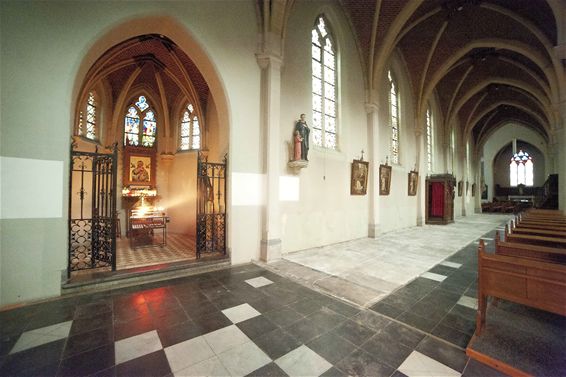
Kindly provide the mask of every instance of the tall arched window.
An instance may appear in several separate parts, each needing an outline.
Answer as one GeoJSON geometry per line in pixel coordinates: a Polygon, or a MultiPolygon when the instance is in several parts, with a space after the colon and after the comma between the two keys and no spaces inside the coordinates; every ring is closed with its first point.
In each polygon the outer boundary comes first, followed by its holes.
{"type": "Polygon", "coordinates": [[[528,186],[533,186],[533,164],[532,157],[526,152],[520,151],[514,154],[510,162],[510,186],[516,186],[522,184],[528,186]]]}
{"type": "Polygon", "coordinates": [[[88,94],[85,108],[80,111],[79,118],[78,135],[83,136],[89,139],[93,140],[97,140],[97,127],[96,123],[97,119],[97,107],[96,94],[94,91],[90,91],[88,94]]]}
{"type": "Polygon", "coordinates": [[[183,113],[181,121],[180,128],[179,150],[193,150],[200,149],[201,142],[200,129],[198,118],[195,112],[192,104],[188,104],[183,113]]]}
{"type": "Polygon", "coordinates": [[[153,147],[156,139],[156,129],[157,123],[154,111],[152,110],[145,97],[146,96],[140,96],[137,101],[128,108],[124,124],[124,146],[134,146],[153,147]],[[140,123],[143,119],[142,126],[140,129],[140,123]]]}
{"type": "Polygon", "coordinates": [[[313,103],[313,141],[315,145],[331,149],[337,149],[337,116],[336,95],[337,91],[336,82],[336,47],[326,22],[322,15],[318,16],[312,31],[312,81],[313,103]]]}
{"type": "Polygon", "coordinates": [[[426,113],[426,141],[427,149],[426,147],[427,159],[427,168],[429,172],[433,172],[433,123],[432,112],[429,106],[426,113]]]}
{"type": "Polygon", "coordinates": [[[392,71],[388,71],[388,76],[390,87],[390,94],[389,98],[390,102],[390,110],[391,136],[391,162],[397,164],[399,163],[399,99],[398,88],[391,72],[392,71]]]}

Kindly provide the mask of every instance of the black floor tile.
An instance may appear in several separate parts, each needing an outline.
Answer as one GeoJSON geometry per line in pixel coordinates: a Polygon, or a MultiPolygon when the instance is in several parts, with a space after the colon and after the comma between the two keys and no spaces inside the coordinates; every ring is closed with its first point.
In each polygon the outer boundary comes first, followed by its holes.
{"type": "Polygon", "coordinates": [[[302,343],[294,337],[282,329],[277,329],[254,339],[254,343],[258,346],[270,357],[274,360],[286,354],[301,345],[302,343]]]}
{"type": "Polygon", "coordinates": [[[350,318],[358,314],[360,311],[359,309],[355,307],[341,302],[336,300],[332,300],[329,304],[326,305],[328,308],[348,318],[350,318]]]}
{"type": "Polygon", "coordinates": [[[403,373],[397,370],[396,370],[391,377],[409,377],[407,376],[403,373]]]}
{"type": "Polygon", "coordinates": [[[288,307],[284,307],[279,310],[275,310],[262,314],[272,322],[281,327],[286,327],[298,321],[304,317],[288,307]]]}
{"type": "Polygon", "coordinates": [[[137,305],[130,305],[118,306],[115,302],[114,309],[114,323],[119,324],[131,322],[133,320],[137,319],[151,316],[148,306],[145,302],[137,305]]]}
{"type": "Polygon", "coordinates": [[[332,331],[336,334],[358,346],[362,344],[375,334],[375,331],[364,326],[352,320],[348,320],[332,331]]]}
{"type": "Polygon", "coordinates": [[[177,324],[183,323],[189,320],[189,317],[183,309],[179,307],[179,309],[172,310],[168,312],[163,312],[159,315],[153,315],[153,320],[155,327],[169,327],[173,326],[177,324]]]}
{"type": "Polygon", "coordinates": [[[231,325],[232,323],[225,315],[220,312],[216,313],[213,313],[205,317],[194,319],[193,323],[194,322],[197,327],[199,327],[203,334],[214,331],[227,326],[231,325]]]}
{"type": "Polygon", "coordinates": [[[435,266],[428,271],[429,272],[442,275],[445,276],[449,276],[455,273],[456,271],[456,269],[438,264],[438,265],[435,266]]]}
{"type": "Polygon", "coordinates": [[[260,315],[249,319],[244,321],[237,324],[237,327],[244,332],[251,340],[277,329],[278,328],[275,324],[265,317],[260,315]]]}
{"type": "Polygon", "coordinates": [[[147,332],[155,329],[153,318],[149,315],[145,315],[147,316],[132,320],[128,322],[114,323],[114,340],[116,341],[127,338],[147,332]]]}
{"type": "Polygon", "coordinates": [[[97,315],[91,318],[75,319],[72,325],[69,336],[71,336],[83,333],[89,332],[96,329],[101,329],[107,327],[113,327],[113,318],[111,312],[105,312],[97,315]]]}
{"type": "Polygon", "coordinates": [[[3,337],[0,341],[0,357],[7,355],[13,347],[19,338],[20,334],[19,333],[16,335],[3,337]]]}
{"type": "Polygon", "coordinates": [[[275,298],[266,296],[262,298],[249,303],[254,308],[261,313],[266,313],[275,310],[282,309],[282,304],[275,298]]]}
{"type": "Polygon", "coordinates": [[[174,299],[163,301],[165,302],[152,302],[148,303],[148,306],[152,315],[155,317],[160,317],[165,315],[170,312],[179,311],[183,310],[183,308],[179,302],[175,297],[174,299]]]}
{"type": "Polygon", "coordinates": [[[307,318],[315,322],[318,326],[322,326],[328,330],[330,330],[340,325],[345,321],[346,321],[346,317],[343,316],[325,307],[324,307],[319,310],[313,313],[306,317],[307,318]]]}
{"type": "Polygon", "coordinates": [[[74,315],[75,307],[60,307],[49,310],[44,308],[36,313],[36,314],[27,324],[25,331],[28,331],[64,322],[72,320],[74,315]]]}
{"type": "Polygon", "coordinates": [[[222,310],[226,309],[243,304],[247,302],[245,299],[234,295],[230,293],[227,293],[227,294],[220,296],[211,302],[220,310],[222,310]]]}
{"type": "Polygon", "coordinates": [[[450,310],[449,314],[454,314],[469,320],[474,322],[477,314],[477,311],[471,308],[461,305],[456,305],[450,310]]]}
{"type": "Polygon", "coordinates": [[[96,302],[77,306],[74,315],[74,319],[85,318],[91,318],[97,315],[104,313],[111,312],[112,310],[112,304],[105,301],[99,301],[101,302],[96,302]]]}
{"type": "Polygon", "coordinates": [[[123,363],[116,366],[116,376],[118,377],[122,376],[129,377],[133,376],[140,377],[144,376],[151,377],[155,377],[168,376],[171,372],[169,364],[164,351],[160,350],[123,363]]]}
{"type": "Polygon", "coordinates": [[[400,310],[405,311],[407,310],[419,300],[423,296],[411,296],[407,295],[397,294],[397,290],[396,293],[390,295],[379,302],[385,304],[386,304],[400,310]]]}
{"type": "Polygon", "coordinates": [[[414,349],[418,344],[425,336],[425,334],[421,332],[396,322],[392,322],[392,323],[385,328],[385,329],[378,333],[375,337],[387,342],[393,343],[397,342],[412,349],[414,349]]]}
{"type": "Polygon", "coordinates": [[[507,376],[499,371],[479,362],[473,359],[469,359],[468,363],[465,368],[462,377],[504,377],[507,376]]]}
{"type": "Polygon", "coordinates": [[[464,351],[459,349],[444,342],[435,339],[429,336],[427,336],[416,348],[415,350],[461,373],[463,371],[468,359],[464,351]]]}
{"type": "Polygon", "coordinates": [[[116,377],[116,368],[114,365],[113,367],[106,369],[100,371],[96,373],[89,376],[90,377],[116,377]]]}
{"type": "Polygon", "coordinates": [[[368,310],[366,310],[359,313],[359,314],[351,318],[355,321],[375,331],[380,331],[392,322],[391,320],[379,314],[368,310]]]}
{"type": "Polygon", "coordinates": [[[273,362],[270,363],[254,371],[247,375],[249,377],[284,377],[288,376],[278,365],[273,362]]]}
{"type": "Polygon", "coordinates": [[[433,329],[432,334],[450,343],[462,348],[466,348],[470,340],[472,335],[464,333],[458,330],[440,324],[433,329]]]}
{"type": "Polygon", "coordinates": [[[343,371],[350,376],[371,376],[376,377],[385,376],[389,377],[395,370],[380,362],[372,355],[362,350],[358,349],[340,361],[336,366],[339,369],[343,371]]]}
{"type": "Polygon", "coordinates": [[[200,318],[206,317],[216,313],[220,313],[220,309],[209,301],[201,303],[188,303],[182,302],[183,309],[186,313],[192,320],[196,320],[200,318]]]}
{"type": "Polygon", "coordinates": [[[397,307],[392,306],[382,302],[378,302],[371,307],[371,311],[372,310],[376,312],[387,316],[391,318],[397,318],[400,314],[404,312],[404,310],[397,307]]]}
{"type": "Polygon", "coordinates": [[[114,344],[111,344],[70,357],[61,361],[58,376],[64,377],[66,376],[73,377],[93,374],[112,367],[115,363],[114,344]]]}
{"type": "Polygon", "coordinates": [[[371,354],[381,362],[387,365],[393,369],[397,369],[410,354],[413,349],[394,341],[392,343],[389,339],[385,339],[377,334],[362,345],[362,349],[371,354]]]}
{"type": "Polygon", "coordinates": [[[314,321],[307,318],[304,318],[284,329],[297,339],[304,343],[307,343],[316,337],[321,335],[329,330],[314,321]]]}
{"type": "Polygon", "coordinates": [[[469,335],[473,335],[475,328],[475,321],[471,320],[465,318],[455,314],[449,313],[441,322],[440,320],[440,325],[447,326],[469,335]]]}
{"type": "Polygon", "coordinates": [[[114,342],[113,329],[112,327],[103,327],[103,328],[94,330],[89,332],[82,333],[68,337],[63,354],[63,359],[94,349],[110,344],[114,342]]]}
{"type": "Polygon", "coordinates": [[[452,308],[460,298],[461,294],[456,293],[447,291],[439,288],[436,288],[421,300],[424,302],[446,310],[448,310],[452,308]]]}
{"type": "Polygon", "coordinates": [[[453,285],[449,283],[447,283],[443,281],[438,287],[440,289],[458,294],[462,294],[468,289],[467,286],[457,285],[453,285]]]}
{"type": "Polygon", "coordinates": [[[409,312],[405,312],[398,317],[397,320],[422,331],[429,332],[435,327],[438,322],[430,319],[413,314],[409,312]]]}
{"type": "Polygon", "coordinates": [[[321,303],[318,301],[306,298],[308,299],[303,299],[289,305],[288,307],[302,315],[307,316],[312,313],[318,310],[322,307],[321,303]]]}
{"type": "Polygon", "coordinates": [[[171,346],[176,344],[199,336],[205,333],[202,327],[196,325],[191,320],[168,327],[158,327],[157,330],[162,346],[165,347],[171,346]]]}
{"type": "Polygon", "coordinates": [[[448,312],[454,305],[453,303],[448,307],[442,305],[430,303],[424,300],[418,302],[409,309],[408,312],[437,322],[444,318],[448,312]]]}
{"type": "Polygon", "coordinates": [[[6,357],[0,368],[0,376],[18,375],[28,371],[39,370],[42,368],[58,363],[61,358],[66,339],[48,343],[43,345],[19,352],[6,356],[6,357]]]}
{"type": "Polygon", "coordinates": [[[321,375],[320,377],[348,377],[348,374],[343,372],[334,366],[321,375]]]}
{"type": "Polygon", "coordinates": [[[324,334],[308,343],[307,346],[325,359],[333,364],[335,364],[348,355],[357,349],[356,345],[331,332],[324,334]]]}

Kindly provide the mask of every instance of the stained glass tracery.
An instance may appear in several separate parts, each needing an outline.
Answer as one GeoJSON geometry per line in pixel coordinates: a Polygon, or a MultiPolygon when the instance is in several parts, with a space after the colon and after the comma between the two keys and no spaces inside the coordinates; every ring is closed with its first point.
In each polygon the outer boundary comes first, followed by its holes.
{"type": "Polygon", "coordinates": [[[336,53],[333,40],[327,28],[326,22],[322,16],[319,16],[311,32],[312,78],[312,95],[313,123],[312,131],[313,135],[313,141],[315,145],[331,149],[337,149],[337,117],[336,104],[337,100],[336,95],[337,91],[336,86],[336,53]]]}
{"type": "Polygon", "coordinates": [[[534,182],[533,168],[534,166],[532,158],[527,152],[520,151],[514,154],[510,162],[510,186],[517,186],[520,184],[527,186],[533,186],[534,182]]]}
{"type": "Polygon", "coordinates": [[[201,138],[199,121],[197,116],[195,113],[193,105],[189,104],[183,113],[180,129],[180,140],[179,149],[182,150],[200,149],[200,144],[201,138]]]}
{"type": "Polygon", "coordinates": [[[80,111],[79,115],[78,134],[92,140],[97,140],[97,109],[96,96],[95,92],[91,91],[88,95],[86,103],[86,107],[80,111]]]}
{"type": "Polygon", "coordinates": [[[124,124],[124,145],[129,146],[140,146],[149,147],[153,147],[156,139],[157,123],[154,111],[151,108],[144,96],[140,96],[137,102],[128,108],[124,124]],[[140,123],[143,116],[143,128],[140,130],[140,123]]]}
{"type": "Polygon", "coordinates": [[[430,107],[428,107],[426,115],[426,142],[427,150],[426,148],[427,158],[427,167],[429,172],[432,172],[433,168],[433,124],[432,113],[430,107]]]}
{"type": "Polygon", "coordinates": [[[389,100],[390,98],[390,113],[391,137],[391,162],[397,164],[399,163],[399,100],[397,84],[396,83],[391,72],[392,71],[388,71],[388,76],[390,87],[389,100]]]}

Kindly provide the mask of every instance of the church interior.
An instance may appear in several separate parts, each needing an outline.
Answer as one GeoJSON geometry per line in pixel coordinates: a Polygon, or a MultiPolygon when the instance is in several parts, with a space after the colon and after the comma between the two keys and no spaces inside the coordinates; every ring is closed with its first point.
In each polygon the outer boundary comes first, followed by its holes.
{"type": "Polygon", "coordinates": [[[0,1],[0,376],[9,376],[475,376],[565,376],[566,286],[566,157],[566,3],[562,0],[305,0],[67,1],[0,1]]]}

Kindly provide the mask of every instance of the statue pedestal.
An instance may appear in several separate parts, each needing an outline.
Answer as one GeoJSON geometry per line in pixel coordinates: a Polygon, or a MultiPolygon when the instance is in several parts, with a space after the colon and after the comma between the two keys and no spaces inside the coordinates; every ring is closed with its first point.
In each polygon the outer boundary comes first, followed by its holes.
{"type": "Polygon", "coordinates": [[[308,161],[306,160],[294,160],[288,162],[288,167],[293,170],[296,174],[300,172],[300,168],[301,169],[308,167],[308,161]]]}

